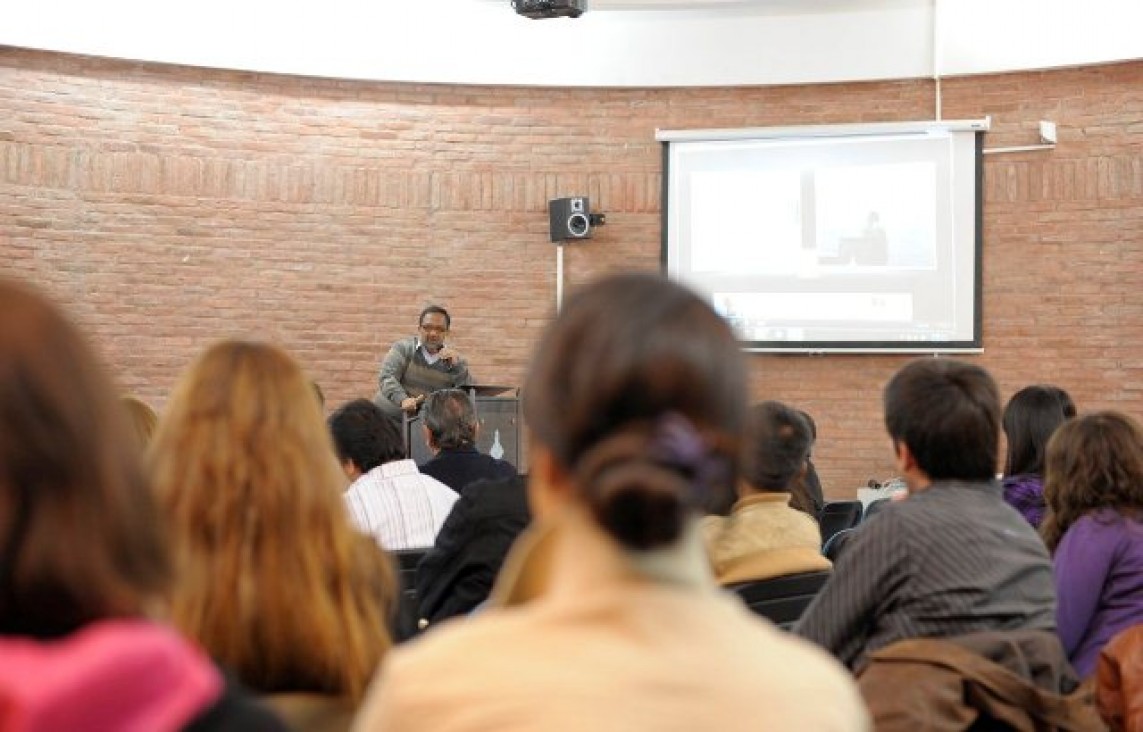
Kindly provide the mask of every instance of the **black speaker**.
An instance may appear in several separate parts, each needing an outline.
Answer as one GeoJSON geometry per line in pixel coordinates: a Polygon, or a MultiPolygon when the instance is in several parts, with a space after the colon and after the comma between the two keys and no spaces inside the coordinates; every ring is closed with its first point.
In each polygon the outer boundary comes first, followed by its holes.
{"type": "Polygon", "coordinates": [[[549,204],[550,237],[552,242],[567,240],[591,238],[592,221],[589,198],[585,197],[571,197],[567,198],[550,199],[549,204]]]}

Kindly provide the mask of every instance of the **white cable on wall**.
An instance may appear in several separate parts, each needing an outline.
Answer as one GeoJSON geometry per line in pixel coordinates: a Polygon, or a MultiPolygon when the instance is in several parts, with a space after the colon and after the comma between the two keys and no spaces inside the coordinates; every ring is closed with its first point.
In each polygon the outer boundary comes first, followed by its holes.
{"type": "Polygon", "coordinates": [[[556,311],[557,315],[561,311],[563,294],[564,246],[562,241],[557,244],[557,260],[556,283],[556,311]]]}
{"type": "Polygon", "coordinates": [[[940,8],[940,0],[933,0],[932,39],[932,54],[933,76],[935,83],[935,120],[942,120],[941,60],[940,8]]]}

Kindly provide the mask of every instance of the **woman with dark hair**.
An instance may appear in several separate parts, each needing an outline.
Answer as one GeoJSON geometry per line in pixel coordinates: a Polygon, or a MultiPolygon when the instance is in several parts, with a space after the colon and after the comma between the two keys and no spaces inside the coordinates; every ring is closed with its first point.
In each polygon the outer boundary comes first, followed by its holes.
{"type": "Polygon", "coordinates": [[[0,728],[34,731],[75,730],[283,730],[279,721],[226,686],[222,677],[203,653],[152,618],[162,614],[172,575],[163,526],[140,465],[140,449],[109,379],[76,328],[41,295],[9,281],[0,282],[0,609],[0,728]]]}
{"type": "MultiPolygon", "coordinates": [[[[811,457],[807,454],[806,463],[806,470],[797,476],[796,480],[790,486],[791,498],[789,506],[806,514],[817,522],[825,504],[821,481],[811,457]]],[[[797,410],[809,425],[811,436],[811,450],[818,437],[816,423],[810,414],[803,410],[797,410]]]]}
{"type": "Polygon", "coordinates": [[[1044,516],[1043,476],[1045,448],[1054,431],[1066,420],[1075,416],[1075,406],[1066,391],[1052,385],[1033,385],[1020,390],[1009,401],[1004,410],[1002,424],[1007,439],[1007,453],[1002,483],[1004,500],[1018,510],[1032,526],[1039,527],[1044,516]]]}
{"type": "Polygon", "coordinates": [[[1057,630],[1071,661],[1081,677],[1093,674],[1100,651],[1117,633],[1143,621],[1143,434],[1135,420],[1116,412],[1098,412],[1066,422],[1051,439],[1047,448],[1045,494],[1049,510],[1042,527],[1042,534],[1053,558],[1057,597],[1057,630]]]}
{"type": "Polygon", "coordinates": [[[594,729],[867,730],[867,718],[851,680],[831,658],[755,617],[735,598],[718,590],[711,575],[697,524],[704,512],[734,489],[746,390],[743,360],[728,326],[693,293],[656,275],[626,275],[606,279],[574,295],[541,340],[526,383],[523,405],[531,432],[529,497],[536,521],[514,546],[487,608],[472,620],[446,622],[409,648],[390,654],[358,723],[360,729],[541,730],[594,729]]]}
{"type": "Polygon", "coordinates": [[[811,424],[802,413],[781,402],[765,401],[750,407],[746,432],[742,475],[737,488],[738,498],[729,517],[707,516],[701,525],[717,582],[726,585],[831,569],[833,563],[822,554],[822,535],[816,520],[795,507],[791,490],[806,473],[813,439],[811,424]]]}
{"type": "Polygon", "coordinates": [[[171,598],[174,624],[269,702],[295,729],[347,730],[372,673],[391,643],[386,629],[397,591],[394,569],[369,538],[352,529],[343,502],[344,479],[311,384],[293,358],[270,344],[231,340],[213,345],[191,365],[176,387],[154,439],[150,455],[152,478],[169,522],[178,581],[171,598]]]}

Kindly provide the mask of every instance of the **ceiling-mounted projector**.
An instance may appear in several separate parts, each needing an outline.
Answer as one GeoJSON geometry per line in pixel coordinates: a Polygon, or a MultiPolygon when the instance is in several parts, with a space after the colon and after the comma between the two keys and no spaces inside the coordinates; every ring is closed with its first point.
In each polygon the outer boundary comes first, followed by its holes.
{"type": "Polygon", "coordinates": [[[518,14],[533,19],[564,17],[578,18],[587,8],[587,0],[511,0],[511,4],[518,14]]]}

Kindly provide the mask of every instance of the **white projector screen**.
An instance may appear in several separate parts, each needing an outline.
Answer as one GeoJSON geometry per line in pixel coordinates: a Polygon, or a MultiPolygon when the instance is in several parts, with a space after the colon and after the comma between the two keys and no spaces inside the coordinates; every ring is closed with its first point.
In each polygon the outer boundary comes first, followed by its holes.
{"type": "Polygon", "coordinates": [[[972,352],[981,351],[981,142],[989,120],[728,130],[660,131],[656,137],[664,144],[663,261],[668,275],[702,292],[735,329],[745,349],[760,351],[827,352],[972,352]]]}

